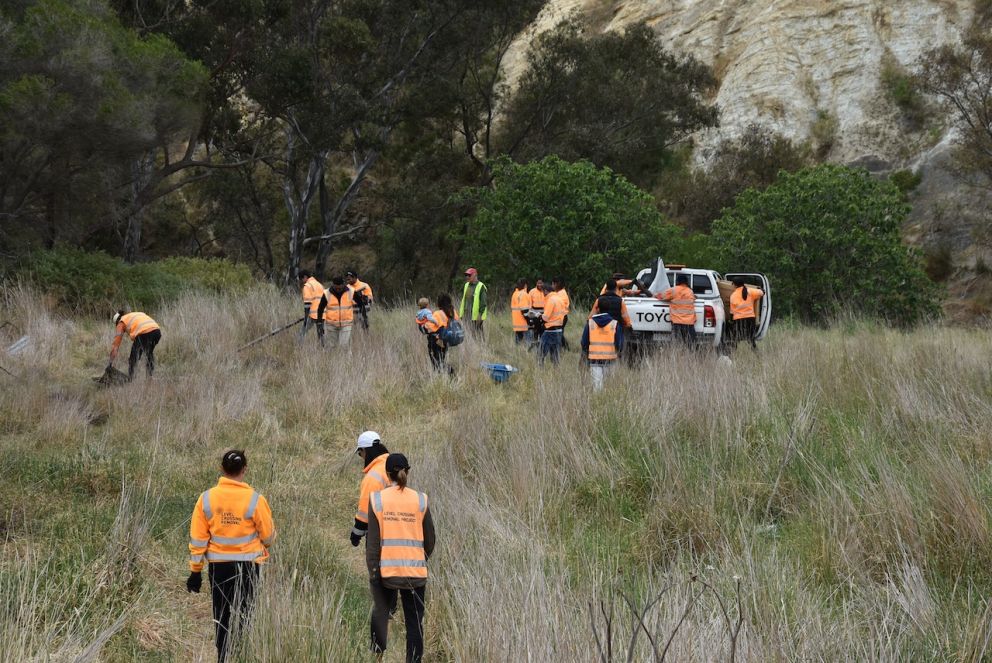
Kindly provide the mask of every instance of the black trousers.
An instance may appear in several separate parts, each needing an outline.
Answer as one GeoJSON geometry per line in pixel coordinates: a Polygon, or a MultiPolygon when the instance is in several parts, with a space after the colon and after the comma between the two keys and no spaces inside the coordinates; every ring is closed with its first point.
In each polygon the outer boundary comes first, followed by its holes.
{"type": "Polygon", "coordinates": [[[207,565],[211,590],[216,642],[219,663],[225,663],[231,630],[231,614],[237,612],[241,633],[246,628],[253,602],[255,590],[259,577],[259,565],[253,562],[215,562],[207,565]]]}
{"type": "Polygon", "coordinates": [[[695,348],[696,340],[696,331],[694,325],[678,324],[673,324],[673,329],[674,339],[679,342],[690,348],[695,348]]]}
{"type": "Polygon", "coordinates": [[[756,318],[744,318],[733,321],[732,337],[734,348],[738,342],[749,342],[754,349],[756,349],[756,343],[755,338],[757,330],[756,318]]]}
{"type": "Polygon", "coordinates": [[[396,606],[397,592],[402,603],[406,633],[406,663],[419,663],[423,656],[423,620],[425,609],[425,587],[406,589],[397,589],[385,587],[380,581],[370,581],[370,588],[373,600],[373,607],[371,621],[371,648],[374,653],[384,652],[387,646],[388,624],[391,608],[396,606]]]}
{"type": "Polygon", "coordinates": [[[161,339],[161,330],[154,330],[137,336],[132,343],[128,364],[128,371],[129,377],[133,377],[137,363],[139,362],[143,353],[146,358],[146,369],[149,376],[153,374],[155,366],[154,355],[154,350],[156,346],[161,339]]]}
{"type": "Polygon", "coordinates": [[[434,370],[441,372],[445,370],[446,355],[447,347],[440,344],[437,333],[433,333],[427,335],[427,347],[430,360],[434,370]]]}

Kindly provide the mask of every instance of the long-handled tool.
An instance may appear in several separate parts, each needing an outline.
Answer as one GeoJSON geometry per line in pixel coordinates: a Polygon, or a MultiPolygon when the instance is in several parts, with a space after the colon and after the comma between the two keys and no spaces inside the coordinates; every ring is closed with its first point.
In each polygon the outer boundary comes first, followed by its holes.
{"type": "Polygon", "coordinates": [[[270,332],[238,348],[238,352],[242,351],[250,347],[297,325],[306,319],[302,317],[296,320],[270,332]]]}

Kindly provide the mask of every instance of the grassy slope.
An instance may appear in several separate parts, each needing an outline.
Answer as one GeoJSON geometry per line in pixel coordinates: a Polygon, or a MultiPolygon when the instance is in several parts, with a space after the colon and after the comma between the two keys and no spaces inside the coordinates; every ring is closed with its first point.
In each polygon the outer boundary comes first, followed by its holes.
{"type": "MultiPolygon", "coordinates": [[[[156,380],[113,390],[97,390],[88,378],[101,372],[110,321],[71,319],[38,309],[28,292],[6,291],[0,317],[13,322],[0,341],[28,332],[34,341],[29,352],[1,362],[27,379],[0,378],[0,530],[0,647],[5,659],[71,660],[91,647],[97,660],[211,660],[209,598],[183,592],[189,512],[198,492],[215,482],[217,458],[230,446],[248,449],[250,482],[270,498],[280,535],[245,660],[356,660],[364,657],[368,604],[362,554],[347,543],[359,476],[352,446],[356,433],[372,427],[413,462],[413,484],[429,493],[440,532],[428,613],[428,647],[435,660],[594,660],[612,613],[613,650],[626,652],[633,622],[625,601],[640,607],[668,588],[642,619],[660,651],[686,613],[668,652],[669,660],[711,660],[725,656],[730,644],[721,601],[734,623],[740,603],[745,621],[736,645],[739,660],[978,659],[988,638],[992,551],[988,503],[992,420],[992,339],[987,332],[939,329],[906,334],[855,324],[822,331],[777,327],[759,356],[742,350],[731,368],[705,357],[659,356],[640,369],[615,374],[604,392],[593,396],[572,352],[558,370],[540,370],[512,342],[502,319],[485,348],[468,343],[454,351],[457,379],[433,378],[410,310],[376,311],[370,338],[358,334],[349,353],[299,348],[285,335],[239,357],[233,348],[296,314],[296,301],[259,291],[234,302],[192,296],[153,313],[164,329],[156,380]],[[508,386],[494,386],[476,366],[495,357],[526,368],[508,386]]],[[[395,621],[388,660],[402,660],[402,627],[395,621]]],[[[635,647],[640,661],[652,646],[642,632],[635,647]]]]}

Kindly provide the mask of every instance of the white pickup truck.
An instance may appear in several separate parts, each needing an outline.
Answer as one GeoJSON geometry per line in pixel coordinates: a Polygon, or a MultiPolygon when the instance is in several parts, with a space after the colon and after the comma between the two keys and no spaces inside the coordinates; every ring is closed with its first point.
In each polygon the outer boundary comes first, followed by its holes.
{"type": "MultiPolygon", "coordinates": [[[[673,286],[678,275],[688,275],[695,296],[697,344],[719,348],[724,339],[729,319],[718,285],[718,281],[740,278],[746,283],[760,288],[765,293],[760,304],[756,339],[761,340],[766,334],[771,318],[772,307],[771,290],[767,278],[760,274],[727,274],[723,276],[713,270],[685,268],[667,268],[659,257],[653,266],[638,273],[637,280],[648,288],[652,294],[661,293],[673,286]]],[[[672,327],[669,304],[649,296],[624,296],[624,300],[632,325],[632,331],[627,334],[627,341],[635,350],[669,342],[672,338],[672,327]]]]}

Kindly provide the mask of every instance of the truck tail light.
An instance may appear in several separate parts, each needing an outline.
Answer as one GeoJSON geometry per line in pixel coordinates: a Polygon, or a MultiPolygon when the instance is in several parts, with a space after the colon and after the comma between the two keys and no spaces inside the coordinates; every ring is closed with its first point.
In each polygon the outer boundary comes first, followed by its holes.
{"type": "Polygon", "coordinates": [[[704,327],[709,328],[714,328],[716,325],[716,319],[715,312],[713,307],[709,305],[704,305],[704,327]]]}

